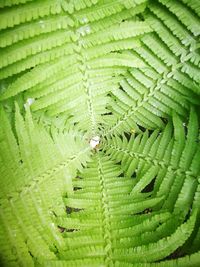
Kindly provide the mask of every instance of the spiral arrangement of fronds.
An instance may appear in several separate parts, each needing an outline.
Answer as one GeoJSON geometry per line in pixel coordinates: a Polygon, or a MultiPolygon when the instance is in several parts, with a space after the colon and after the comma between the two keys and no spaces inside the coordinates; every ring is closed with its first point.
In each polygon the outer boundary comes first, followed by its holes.
{"type": "Polygon", "coordinates": [[[199,130],[200,80],[199,68],[200,64],[200,0],[0,0],[0,265],[12,267],[18,266],[29,267],[34,266],[43,267],[109,267],[113,266],[124,267],[196,267],[200,267],[200,134],[199,130]],[[101,139],[99,145],[91,145],[91,140],[97,137],[101,139]]]}

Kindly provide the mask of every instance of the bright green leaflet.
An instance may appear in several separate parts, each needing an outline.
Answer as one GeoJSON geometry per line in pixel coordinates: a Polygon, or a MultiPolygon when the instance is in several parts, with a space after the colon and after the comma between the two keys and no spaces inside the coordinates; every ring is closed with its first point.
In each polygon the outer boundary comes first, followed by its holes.
{"type": "Polygon", "coordinates": [[[113,267],[200,267],[200,133],[199,129],[200,91],[199,69],[200,65],[200,0],[16,0],[2,0],[0,4],[0,205],[0,265],[7,267],[89,267],[98,266],[113,267]],[[91,144],[91,140],[100,137],[100,144],[94,148],[91,144]]]}

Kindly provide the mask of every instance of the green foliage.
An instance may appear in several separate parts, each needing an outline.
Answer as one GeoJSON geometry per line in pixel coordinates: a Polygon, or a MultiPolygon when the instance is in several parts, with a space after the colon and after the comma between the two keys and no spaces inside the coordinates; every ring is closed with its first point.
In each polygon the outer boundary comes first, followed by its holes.
{"type": "Polygon", "coordinates": [[[200,151],[199,118],[200,84],[199,72],[200,62],[200,2],[195,0],[22,0],[2,0],[0,4],[0,182],[0,266],[73,267],[105,266],[144,267],[156,267],[160,266],[177,267],[200,267],[200,151]],[[101,143],[97,146],[92,143],[99,136],[101,143]]]}

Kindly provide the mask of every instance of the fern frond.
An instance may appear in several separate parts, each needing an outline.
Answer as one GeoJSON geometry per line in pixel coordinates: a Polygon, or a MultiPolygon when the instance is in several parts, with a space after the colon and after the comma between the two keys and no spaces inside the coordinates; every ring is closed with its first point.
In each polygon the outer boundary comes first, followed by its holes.
{"type": "Polygon", "coordinates": [[[62,9],[61,8],[60,1],[56,0],[57,1],[52,2],[48,0],[43,0],[45,1],[33,1],[29,2],[25,5],[21,5],[17,7],[13,7],[3,10],[3,11],[0,15],[0,30],[5,29],[8,27],[13,27],[22,23],[30,21],[34,19],[41,18],[48,15],[53,14],[57,14],[61,13],[62,9]]]}
{"type": "Polygon", "coordinates": [[[41,37],[37,37],[34,41],[34,39],[30,39],[29,41],[17,43],[16,45],[12,45],[12,47],[5,48],[1,56],[2,56],[1,65],[0,63],[0,68],[2,68],[8,65],[9,65],[26,58],[31,55],[34,55],[40,52],[53,49],[55,47],[63,45],[65,43],[69,42],[71,33],[69,32],[64,31],[60,31],[58,32],[52,33],[49,35],[42,35],[41,37]]]}
{"type": "Polygon", "coordinates": [[[58,59],[52,62],[50,63],[52,64],[45,63],[36,67],[35,68],[19,77],[16,81],[14,81],[0,98],[2,99],[0,100],[6,99],[15,95],[19,93],[27,90],[47,79],[66,68],[66,67],[71,65],[76,62],[74,57],[73,56],[69,56],[67,57],[63,57],[62,59],[58,59]]]}
{"type": "Polygon", "coordinates": [[[117,99],[113,103],[110,109],[113,113],[115,117],[115,122],[114,120],[113,125],[107,132],[107,134],[111,133],[117,129],[122,132],[123,131],[130,131],[134,126],[131,121],[131,120],[134,115],[134,121],[141,125],[150,129],[157,127],[162,128],[163,123],[157,116],[167,117],[167,115],[170,115],[172,110],[177,110],[175,111],[181,115],[186,116],[186,111],[189,107],[187,102],[182,96],[182,100],[180,103],[180,98],[181,96],[180,91],[173,90],[161,80],[152,79],[152,77],[148,75],[143,71],[139,70],[133,70],[127,77],[121,84],[122,90],[117,91],[113,92],[113,96],[117,99]],[[123,109],[120,110],[120,102],[122,106],[123,104],[123,109]],[[142,117],[140,113],[145,114],[145,118],[142,117]],[[127,98],[129,102],[125,103],[125,98],[127,98]]]}
{"type": "Polygon", "coordinates": [[[186,7],[178,1],[175,2],[173,1],[160,0],[158,1],[165,5],[172,13],[176,15],[179,20],[185,25],[187,29],[191,31],[194,36],[198,36],[200,34],[200,30],[199,29],[200,23],[197,17],[186,7]]]}
{"type": "Polygon", "coordinates": [[[7,7],[9,6],[22,4],[26,3],[30,1],[34,1],[32,0],[2,0],[0,4],[0,8],[7,7]]]}
{"type": "Polygon", "coordinates": [[[74,181],[74,189],[79,188],[75,192],[73,197],[68,198],[65,202],[68,208],[68,216],[64,218],[61,217],[57,219],[57,224],[64,229],[63,235],[66,240],[67,247],[60,253],[60,258],[65,260],[70,263],[73,258],[73,261],[90,258],[95,249],[95,257],[99,258],[100,262],[107,264],[115,263],[113,251],[115,255],[115,247],[123,240],[125,231],[129,235],[135,233],[134,229],[141,231],[148,231],[148,229],[156,227],[158,217],[161,221],[167,219],[169,214],[151,217],[153,219],[148,219],[149,216],[144,216],[142,221],[136,214],[131,221],[129,215],[143,210],[146,207],[152,207],[162,200],[158,199],[145,200],[138,202],[136,197],[135,201],[129,193],[132,187],[132,180],[124,177],[118,177],[121,170],[104,156],[100,154],[94,157],[93,161],[89,164],[87,169],[84,170],[80,176],[83,179],[77,178],[74,181]],[[123,194],[118,192],[118,188],[123,188],[123,194]],[[79,246],[84,241],[84,248],[79,246]],[[121,202],[118,201],[119,194],[121,197],[121,202]],[[96,214],[96,219],[92,218],[94,213],[96,214]],[[110,216],[115,218],[113,223],[110,216]],[[70,234],[70,230],[73,225],[73,230],[70,234]],[[92,233],[91,226],[93,227],[92,233]]]}
{"type": "MultiPolygon", "coordinates": [[[[50,210],[56,213],[62,213],[63,209],[62,196],[72,192],[72,178],[75,174],[77,170],[81,170],[88,160],[90,148],[81,138],[76,137],[76,140],[70,133],[60,134],[54,141],[44,129],[39,127],[33,122],[29,110],[27,112],[25,121],[17,108],[16,115],[16,128],[17,140],[12,131],[9,123],[4,111],[1,109],[1,123],[3,123],[3,127],[1,127],[1,159],[0,163],[1,173],[1,194],[0,199],[1,203],[1,226],[7,229],[4,234],[3,245],[9,240],[9,244],[16,249],[19,256],[19,262],[23,260],[23,264],[34,264],[27,248],[27,243],[29,248],[36,257],[42,257],[44,252],[49,259],[56,257],[51,251],[52,241],[55,237],[55,244],[60,247],[62,240],[58,231],[54,233],[55,227],[52,222],[50,210]],[[2,222],[6,221],[10,221],[9,227],[2,222]],[[21,216],[27,217],[25,221],[20,220],[21,216]],[[39,245],[43,247],[43,252],[38,249],[39,245]],[[44,230],[43,236],[37,236],[44,230]],[[17,237],[17,243],[13,240],[17,237]],[[53,179],[56,174],[57,180],[53,179]],[[31,224],[34,223],[34,228],[31,224]]],[[[8,248],[5,252],[4,257],[8,257],[7,260],[13,260],[8,248]]]]}
{"type": "Polygon", "coordinates": [[[110,42],[105,44],[102,44],[98,46],[92,47],[84,51],[83,53],[87,60],[89,60],[93,58],[97,58],[103,55],[108,54],[111,52],[114,52],[122,50],[128,50],[132,49],[141,45],[138,39],[134,38],[129,38],[125,40],[123,40],[110,42]]]}
{"type": "Polygon", "coordinates": [[[114,258],[117,259],[123,263],[123,261],[134,262],[139,262],[141,261],[141,257],[140,253],[142,252],[144,256],[143,261],[145,262],[148,257],[148,261],[153,261],[158,259],[162,259],[164,257],[168,255],[178,247],[184,243],[186,239],[190,236],[194,227],[195,221],[195,212],[194,215],[190,217],[190,219],[185,223],[178,228],[177,228],[176,232],[169,237],[164,239],[159,240],[157,243],[152,243],[147,246],[141,247],[135,247],[137,248],[127,250],[119,249],[114,252],[114,258]]]}
{"type": "MultiPolygon", "coordinates": [[[[1,153],[3,162],[9,164],[13,163],[13,169],[11,168],[9,174],[9,169],[7,169],[6,177],[8,178],[7,183],[13,176],[13,171],[25,171],[24,175],[20,179],[19,183],[21,184],[17,185],[18,181],[16,179],[16,185],[11,183],[10,185],[13,189],[18,191],[25,190],[29,183],[33,183],[32,178],[34,178],[34,181],[39,183],[44,179],[48,179],[48,175],[52,176],[54,172],[62,171],[62,170],[67,164],[63,163],[68,159],[74,161],[76,160],[76,156],[69,153],[75,153],[75,148],[72,142],[73,138],[69,134],[65,136],[60,135],[57,139],[58,143],[54,143],[50,136],[45,130],[41,128],[37,129],[37,125],[33,122],[28,111],[26,120],[24,121],[17,107],[16,116],[16,121],[17,143],[13,133],[12,133],[8,120],[5,116],[5,113],[2,109],[2,122],[4,122],[4,131],[1,132],[1,138],[5,140],[3,144],[7,143],[7,146],[2,145],[2,151],[1,153]],[[68,138],[71,138],[70,142],[71,146],[67,145],[68,148],[65,152],[64,148],[66,145],[63,140],[68,138]],[[13,156],[16,155],[14,160],[9,159],[9,157],[13,156]],[[45,156],[41,151],[46,151],[45,156]],[[20,189],[22,184],[25,189],[20,189]],[[38,161],[38,157],[41,157],[41,161],[38,161]],[[48,154],[48,150],[51,155],[50,158],[48,154]],[[45,173],[43,174],[41,173],[41,169],[45,173]],[[12,149],[12,152],[6,148],[12,149]],[[40,142],[42,143],[43,147],[41,147],[40,142]],[[9,139],[5,139],[6,135],[9,139]],[[29,146],[29,150],[25,149],[29,146]],[[36,140],[39,140],[37,145],[36,140]],[[18,169],[17,166],[21,166],[18,169]],[[26,185],[23,185],[25,181],[26,185]],[[22,178],[26,179],[23,181],[22,178]],[[18,148],[17,142],[19,144],[18,148]],[[53,164],[55,166],[52,168],[53,164]],[[51,152],[54,151],[54,154],[51,152]],[[57,163],[60,161],[60,164],[57,163]],[[51,169],[48,168],[51,166],[51,169]],[[63,146],[63,150],[61,149],[63,146]]],[[[83,154],[87,151],[89,151],[89,147],[84,148],[84,146],[76,140],[77,145],[84,150],[83,154]]],[[[6,170],[4,165],[1,165],[2,168],[6,170]]],[[[10,187],[9,193],[10,195],[12,191],[10,187]]]]}
{"type": "Polygon", "coordinates": [[[193,9],[194,12],[199,16],[200,16],[200,6],[198,1],[192,0],[190,1],[186,0],[182,0],[183,4],[184,3],[192,9],[193,9]]]}
{"type": "Polygon", "coordinates": [[[199,252],[200,248],[200,151],[199,118],[200,84],[199,74],[200,60],[200,5],[199,0],[36,0],[2,0],[0,4],[0,186],[0,265],[6,266],[67,267],[111,266],[136,267],[166,266],[177,267],[200,266],[199,252]]]}
{"type": "Polygon", "coordinates": [[[90,22],[88,24],[88,20],[87,19],[83,17],[79,19],[81,25],[86,25],[90,26],[91,32],[92,33],[93,33],[97,32],[114,25],[119,24],[125,20],[132,19],[133,19],[134,16],[144,11],[146,7],[146,2],[142,2],[144,3],[139,4],[132,8],[122,10],[122,11],[104,18],[100,19],[96,21],[90,22]]]}
{"type": "Polygon", "coordinates": [[[109,42],[120,40],[137,36],[152,31],[151,27],[145,22],[141,22],[130,21],[126,22],[121,22],[120,25],[117,25],[109,28],[109,32],[107,28],[103,31],[95,33],[85,37],[84,40],[84,47],[88,48],[94,46],[104,43],[109,42]]]}
{"type": "MultiPolygon", "coordinates": [[[[198,50],[198,43],[194,33],[194,36],[189,32],[185,30],[185,28],[177,18],[169,12],[160,6],[156,5],[157,4],[152,4],[150,8],[151,10],[160,20],[150,17],[150,22],[158,35],[162,40],[169,48],[172,52],[176,54],[178,62],[172,67],[172,71],[171,76],[176,79],[176,73],[174,76],[173,74],[175,70],[181,72],[187,73],[191,79],[191,85],[196,80],[198,89],[195,91],[199,93],[199,82],[197,77],[195,80],[196,74],[194,77],[195,71],[192,69],[196,67],[192,65],[199,65],[199,61],[200,57],[198,50]],[[167,34],[169,38],[165,38],[166,34],[167,34]],[[191,68],[188,66],[191,65],[191,68]],[[160,19],[162,22],[161,24],[160,19]]],[[[194,86],[190,87],[187,87],[191,90],[194,86]]],[[[186,20],[190,23],[188,19],[186,20]]],[[[184,82],[181,83],[184,84],[184,82]]],[[[175,5],[177,4],[172,4],[175,5]]]]}
{"type": "Polygon", "coordinates": [[[121,66],[130,67],[140,68],[141,67],[145,67],[145,64],[135,55],[131,53],[127,54],[111,53],[113,54],[103,56],[100,58],[91,60],[88,63],[89,68],[96,69],[96,68],[105,67],[121,66]]]}
{"type": "Polygon", "coordinates": [[[108,17],[112,15],[120,12],[130,8],[137,8],[138,5],[143,4],[147,2],[146,0],[136,1],[126,1],[126,2],[119,0],[121,1],[117,1],[112,0],[108,1],[99,1],[101,2],[97,5],[81,10],[75,14],[76,18],[81,22],[83,22],[86,20],[90,22],[96,21],[103,18],[108,17]],[[126,5],[128,5],[128,8],[126,8],[126,5]]]}
{"type": "Polygon", "coordinates": [[[20,25],[10,29],[9,28],[1,32],[0,37],[0,47],[5,47],[26,39],[32,38],[41,34],[52,32],[63,29],[67,29],[74,24],[73,20],[66,14],[62,14],[64,15],[57,15],[50,17],[45,17],[41,20],[38,20],[20,25]]]}
{"type": "Polygon", "coordinates": [[[49,62],[62,57],[66,55],[73,54],[74,50],[74,47],[70,44],[65,44],[51,49],[44,52],[40,52],[33,56],[30,56],[15,63],[3,68],[0,73],[0,79],[4,79],[16,74],[18,74],[26,70],[30,70],[32,68],[47,62],[49,62]]]}
{"type": "Polygon", "coordinates": [[[163,207],[172,209],[174,204],[179,206],[178,210],[180,211],[181,207],[186,208],[186,202],[188,208],[192,205],[194,194],[197,188],[197,181],[199,174],[191,169],[193,163],[199,154],[199,147],[197,143],[198,124],[197,117],[194,110],[191,110],[189,123],[187,140],[185,140],[184,126],[183,126],[181,121],[176,115],[174,118],[174,139],[171,135],[172,132],[170,124],[169,124],[161,135],[156,131],[147,139],[149,133],[143,134],[145,135],[139,134],[135,139],[134,134],[128,143],[123,139],[122,141],[117,136],[107,140],[106,152],[110,154],[117,162],[121,161],[123,168],[127,175],[131,176],[135,173],[136,174],[135,183],[132,193],[134,195],[138,194],[157,176],[154,190],[154,194],[161,196],[165,193],[166,197],[163,207]],[[178,180],[173,181],[175,174],[178,178],[178,180]],[[181,205],[183,200],[185,204],[181,205]]]}

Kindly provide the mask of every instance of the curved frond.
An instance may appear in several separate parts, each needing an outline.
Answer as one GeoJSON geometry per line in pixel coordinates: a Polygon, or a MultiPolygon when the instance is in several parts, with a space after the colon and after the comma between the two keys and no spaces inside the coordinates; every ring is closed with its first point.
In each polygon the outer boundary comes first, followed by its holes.
{"type": "Polygon", "coordinates": [[[0,154],[1,190],[0,194],[1,210],[0,216],[2,236],[1,245],[4,249],[2,261],[5,262],[16,260],[19,264],[23,261],[23,265],[34,266],[33,258],[30,255],[29,250],[36,257],[42,257],[43,254],[49,259],[54,259],[55,256],[53,252],[56,246],[59,247],[63,242],[52,220],[52,214],[57,213],[63,213],[64,209],[62,198],[63,196],[72,192],[72,179],[76,174],[77,170],[81,170],[88,160],[90,153],[90,149],[86,142],[83,142],[83,138],[74,137],[71,133],[60,134],[53,139],[43,128],[37,126],[33,121],[28,110],[24,121],[17,108],[15,121],[16,127],[16,137],[13,131],[4,110],[1,110],[1,128],[0,137],[1,141],[0,154]],[[16,252],[13,259],[13,248],[16,252]],[[41,252],[40,246],[44,248],[41,252]],[[42,236],[38,235],[43,232],[42,236]]]}
{"type": "Polygon", "coordinates": [[[199,73],[200,63],[200,0],[1,0],[0,5],[0,217],[0,265],[7,267],[34,267],[91,267],[98,266],[149,267],[165,266],[172,267],[200,267],[200,135],[199,131],[200,83],[199,73]]]}

